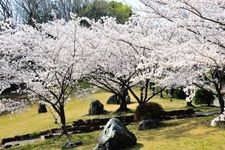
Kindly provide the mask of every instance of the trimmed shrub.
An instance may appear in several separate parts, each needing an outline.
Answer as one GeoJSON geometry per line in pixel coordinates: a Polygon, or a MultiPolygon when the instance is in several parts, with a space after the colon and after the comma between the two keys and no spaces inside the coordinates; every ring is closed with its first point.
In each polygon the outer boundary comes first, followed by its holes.
{"type": "Polygon", "coordinates": [[[180,99],[185,99],[186,97],[186,96],[185,92],[184,92],[182,87],[178,87],[180,88],[172,89],[171,90],[171,94],[173,98],[180,99]]]}
{"type": "Polygon", "coordinates": [[[164,109],[158,104],[153,102],[149,102],[149,103],[140,104],[136,109],[135,114],[135,120],[138,121],[150,119],[157,119],[161,120],[160,119],[165,113],[164,109]]]}
{"type": "Polygon", "coordinates": [[[198,89],[200,90],[197,90],[195,94],[194,99],[195,104],[208,104],[209,107],[211,103],[212,104],[215,98],[214,99],[213,92],[211,91],[207,91],[202,89],[198,89]]]}

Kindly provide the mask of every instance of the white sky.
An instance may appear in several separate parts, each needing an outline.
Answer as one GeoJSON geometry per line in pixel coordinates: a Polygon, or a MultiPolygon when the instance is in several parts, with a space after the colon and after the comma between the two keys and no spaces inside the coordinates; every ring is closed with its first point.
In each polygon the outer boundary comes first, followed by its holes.
{"type": "Polygon", "coordinates": [[[125,3],[134,7],[137,7],[142,3],[138,0],[114,0],[116,1],[125,3]]]}
{"type": "MultiPolygon", "coordinates": [[[[136,9],[139,14],[143,14],[144,13],[139,11],[142,6],[143,8],[143,4],[138,0],[115,0],[113,1],[121,2],[125,4],[126,4],[131,7],[132,7],[135,11],[136,9]]],[[[107,0],[110,1],[112,0],[107,0]]]]}
{"type": "MultiPolygon", "coordinates": [[[[136,8],[140,6],[141,4],[142,3],[138,0],[113,0],[115,1],[124,3],[132,7],[136,8]]],[[[107,0],[110,1],[112,0],[107,0]]]]}

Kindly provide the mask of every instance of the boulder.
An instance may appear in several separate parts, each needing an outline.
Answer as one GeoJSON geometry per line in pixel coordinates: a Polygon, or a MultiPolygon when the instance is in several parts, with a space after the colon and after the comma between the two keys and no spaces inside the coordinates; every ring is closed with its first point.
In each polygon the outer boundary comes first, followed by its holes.
{"type": "Polygon", "coordinates": [[[120,101],[115,94],[111,96],[110,96],[108,100],[107,99],[107,104],[120,104],[120,101]]]}
{"type": "Polygon", "coordinates": [[[96,101],[92,101],[91,105],[90,103],[89,111],[89,115],[99,115],[104,113],[104,105],[98,100],[94,100],[96,101]]]}
{"type": "MultiPolygon", "coordinates": [[[[107,99],[107,104],[121,104],[121,100],[119,99],[118,98],[115,94],[111,96],[110,96],[108,100],[107,99]]],[[[128,94],[126,97],[126,103],[129,104],[130,102],[130,97],[128,94]]]]}
{"type": "Polygon", "coordinates": [[[46,105],[42,103],[39,103],[38,113],[46,113],[47,111],[46,105]]]}
{"type": "Polygon", "coordinates": [[[137,141],[136,136],[125,127],[119,119],[113,118],[108,121],[108,122],[104,127],[104,128],[100,135],[99,141],[96,147],[95,146],[95,150],[109,150],[122,149],[133,146],[135,145],[137,141]]]}
{"type": "Polygon", "coordinates": [[[139,130],[143,130],[156,128],[160,125],[160,121],[155,119],[149,119],[147,120],[143,120],[139,122],[139,130]]]}

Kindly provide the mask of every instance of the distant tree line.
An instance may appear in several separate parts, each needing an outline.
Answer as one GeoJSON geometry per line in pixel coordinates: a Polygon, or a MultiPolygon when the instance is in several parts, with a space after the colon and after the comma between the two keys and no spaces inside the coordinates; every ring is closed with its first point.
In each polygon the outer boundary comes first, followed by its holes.
{"type": "Polygon", "coordinates": [[[97,20],[104,16],[111,16],[117,18],[118,23],[125,23],[131,15],[132,11],[130,7],[121,3],[113,1],[108,2],[104,0],[0,0],[0,20],[7,21],[7,19],[12,18],[17,22],[18,22],[34,26],[36,22],[39,23],[44,23],[48,21],[52,21],[54,19],[64,19],[67,21],[71,19],[71,13],[74,13],[81,17],[86,17],[97,20]]]}

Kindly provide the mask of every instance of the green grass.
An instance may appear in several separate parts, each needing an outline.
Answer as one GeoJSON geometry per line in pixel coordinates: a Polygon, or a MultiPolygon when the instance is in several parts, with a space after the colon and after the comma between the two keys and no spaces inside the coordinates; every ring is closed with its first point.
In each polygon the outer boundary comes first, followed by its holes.
{"type": "MultiPolygon", "coordinates": [[[[58,125],[54,124],[54,120],[52,115],[49,110],[48,113],[42,114],[38,114],[37,111],[37,105],[33,105],[33,106],[20,113],[1,116],[0,117],[0,139],[5,138],[3,137],[8,137],[30,133],[41,131],[53,128],[58,127],[58,125]]],[[[70,124],[75,120],[81,118],[92,118],[92,116],[88,116],[87,116],[89,104],[91,103],[91,99],[98,99],[104,104],[104,108],[108,111],[112,112],[116,110],[119,106],[120,105],[108,105],[107,106],[106,101],[111,94],[110,93],[102,92],[98,92],[96,93],[88,96],[78,100],[79,99],[73,98],[71,99],[66,106],[66,115],[68,124],[70,124]]],[[[161,99],[158,97],[156,97],[151,100],[158,103],[160,103],[166,110],[177,109],[181,109],[185,107],[185,101],[179,100],[175,100],[171,102],[167,99],[161,99]]],[[[129,108],[133,110],[137,107],[137,103],[133,103],[128,105],[129,108]]],[[[105,117],[103,116],[93,116],[94,117],[105,117]]],[[[135,99],[131,97],[132,101],[133,100],[135,99]]]]}
{"type": "MultiPolygon", "coordinates": [[[[128,150],[188,150],[224,150],[225,148],[223,139],[225,138],[225,129],[221,128],[213,128],[208,125],[213,116],[210,117],[196,118],[191,118],[175,120],[165,121],[162,126],[156,129],[141,131],[137,130],[137,125],[133,124],[128,126],[128,129],[132,131],[136,136],[138,140],[138,144],[134,147],[127,149],[128,150]]],[[[41,150],[39,149],[45,150],[49,149],[56,150],[60,150],[62,145],[66,140],[66,138],[61,138],[59,139],[56,138],[48,140],[34,143],[35,144],[29,144],[24,146],[12,148],[18,150],[41,150]]],[[[80,134],[73,135],[73,140],[75,141],[79,140],[83,141],[83,145],[76,148],[76,150],[89,150],[94,148],[97,142],[99,135],[100,131],[90,133],[80,134]]]]}
{"type": "MultiPolygon", "coordinates": [[[[157,129],[145,131],[141,131],[133,130],[133,131],[136,135],[138,138],[138,143],[142,144],[144,149],[149,150],[147,149],[156,150],[160,149],[165,150],[193,150],[197,149],[206,150],[206,149],[211,150],[225,149],[225,146],[221,143],[223,142],[216,142],[220,140],[218,139],[223,139],[225,136],[225,130],[217,128],[213,128],[209,127],[209,123],[212,118],[213,117],[206,117],[202,118],[191,118],[178,120],[174,120],[166,121],[163,126],[163,127],[157,129]]],[[[138,148],[133,148],[134,150],[138,148]]]]}
{"type": "MultiPolygon", "coordinates": [[[[58,125],[54,124],[54,120],[52,115],[49,110],[48,113],[42,114],[38,114],[37,109],[37,105],[33,105],[33,106],[24,111],[20,113],[16,114],[5,115],[0,117],[0,139],[4,137],[9,137],[23,134],[36,132],[48,129],[55,127],[58,127],[58,125]]],[[[88,111],[88,105],[90,104],[91,100],[87,98],[80,100],[73,98],[66,106],[66,114],[68,123],[73,123],[71,122],[86,115],[88,111]]],[[[111,94],[107,93],[97,93],[93,95],[93,98],[97,98],[101,97],[102,101],[105,101],[106,97],[107,97],[111,94]]]]}
{"type": "MultiPolygon", "coordinates": [[[[200,150],[221,150],[225,149],[222,138],[223,140],[225,137],[225,130],[222,128],[213,128],[209,126],[210,121],[214,116],[209,117],[197,118],[191,118],[175,120],[165,121],[161,127],[156,129],[144,131],[139,131],[136,124],[130,125],[127,127],[137,136],[138,144],[134,147],[127,150],[137,150],[142,149],[147,150],[151,149],[152,150],[200,150]]],[[[58,127],[54,122],[50,112],[43,114],[37,114],[37,105],[34,105],[25,111],[18,114],[5,115],[0,117],[0,138],[41,131],[55,127],[58,127]]],[[[66,106],[66,114],[69,125],[73,121],[80,118],[105,117],[107,116],[86,116],[91,99],[99,99],[104,105],[106,110],[110,111],[114,111],[120,106],[116,105],[107,105],[106,100],[112,94],[104,92],[98,92],[87,97],[80,99],[73,98],[66,106]]],[[[48,140],[36,142],[35,143],[13,148],[11,149],[25,150],[32,149],[40,150],[55,149],[53,150],[61,149],[61,145],[67,140],[63,137],[61,138],[55,138],[48,140]]],[[[97,142],[100,131],[89,133],[72,135],[74,141],[81,140],[84,144],[76,148],[78,150],[86,150],[93,149],[97,142]]],[[[174,99],[172,103],[167,99],[161,99],[157,96],[150,101],[160,103],[165,110],[185,109],[186,103],[184,100],[178,100],[174,99]]],[[[217,108],[200,107],[199,109],[205,111],[215,111],[219,109],[217,108]]],[[[127,106],[133,110],[137,107],[137,103],[132,103],[127,106]]],[[[114,116],[113,114],[109,114],[109,116],[114,116]]]]}

